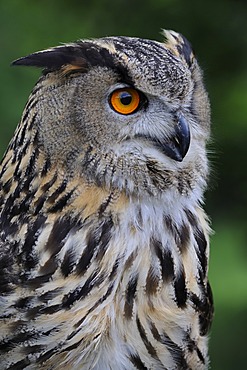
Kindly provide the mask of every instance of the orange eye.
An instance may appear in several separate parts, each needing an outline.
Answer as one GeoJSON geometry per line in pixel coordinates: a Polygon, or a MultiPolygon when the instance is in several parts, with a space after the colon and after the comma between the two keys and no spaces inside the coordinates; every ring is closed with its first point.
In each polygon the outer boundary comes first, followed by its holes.
{"type": "Polygon", "coordinates": [[[112,107],[116,112],[121,114],[126,115],[133,113],[137,110],[140,104],[141,99],[140,95],[138,91],[132,88],[121,88],[116,90],[111,94],[110,99],[110,103],[112,107]]]}

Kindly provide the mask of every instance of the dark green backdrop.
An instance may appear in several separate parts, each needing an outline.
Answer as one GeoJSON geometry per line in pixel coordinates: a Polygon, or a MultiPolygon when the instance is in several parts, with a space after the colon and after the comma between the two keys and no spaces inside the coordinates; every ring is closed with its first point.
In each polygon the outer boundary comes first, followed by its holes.
{"type": "Polygon", "coordinates": [[[82,38],[116,35],[126,35],[162,39],[160,32],[161,28],[173,29],[184,34],[192,43],[204,72],[206,84],[210,95],[212,106],[213,140],[209,149],[212,166],[210,188],[206,196],[206,208],[212,220],[212,225],[215,232],[211,244],[211,254],[210,275],[214,294],[216,311],[210,339],[211,369],[216,370],[246,369],[247,293],[247,222],[246,218],[247,194],[247,27],[247,0],[187,0],[83,0],[41,0],[0,0],[0,154],[2,155],[19,119],[27,98],[40,72],[32,69],[10,67],[10,62],[19,57],[47,47],[82,38]]]}

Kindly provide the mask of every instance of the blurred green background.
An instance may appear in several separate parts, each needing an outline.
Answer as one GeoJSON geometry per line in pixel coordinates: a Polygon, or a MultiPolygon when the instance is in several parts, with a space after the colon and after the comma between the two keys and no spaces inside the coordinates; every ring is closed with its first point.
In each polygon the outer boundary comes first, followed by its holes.
{"type": "Polygon", "coordinates": [[[20,118],[26,100],[40,72],[34,69],[10,67],[10,62],[19,57],[44,48],[79,39],[115,35],[129,35],[162,40],[161,28],[173,29],[182,33],[191,41],[203,70],[212,105],[212,143],[209,149],[212,169],[209,190],[206,195],[206,209],[212,220],[212,226],[215,232],[211,240],[211,252],[210,275],[215,301],[215,319],[212,327],[210,345],[211,369],[220,370],[247,369],[246,350],[247,312],[247,222],[246,214],[247,202],[247,40],[247,0],[189,0],[117,0],[113,1],[101,0],[41,0],[0,0],[0,116],[0,155],[2,155],[20,118]]]}

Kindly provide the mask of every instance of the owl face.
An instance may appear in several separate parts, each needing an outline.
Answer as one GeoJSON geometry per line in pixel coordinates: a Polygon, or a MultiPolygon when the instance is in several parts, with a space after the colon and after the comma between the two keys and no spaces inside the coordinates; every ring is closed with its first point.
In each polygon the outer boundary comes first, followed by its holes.
{"type": "Polygon", "coordinates": [[[27,104],[25,116],[32,116],[32,128],[37,146],[51,162],[69,176],[77,174],[98,185],[118,189],[132,195],[139,195],[145,193],[156,195],[172,188],[186,194],[207,176],[207,166],[205,145],[209,135],[209,105],[207,95],[204,89],[200,70],[188,42],[180,35],[174,32],[166,32],[166,41],[163,43],[135,38],[119,37],[112,37],[89,41],[84,41],[36,53],[18,60],[14,64],[31,65],[45,68],[44,73],[33,91],[31,102],[27,104]]]}

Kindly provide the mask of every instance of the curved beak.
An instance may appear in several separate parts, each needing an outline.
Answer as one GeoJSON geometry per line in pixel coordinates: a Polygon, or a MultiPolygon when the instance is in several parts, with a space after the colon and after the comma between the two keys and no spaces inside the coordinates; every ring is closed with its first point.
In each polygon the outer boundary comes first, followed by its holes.
{"type": "Polygon", "coordinates": [[[176,120],[175,129],[174,135],[163,143],[159,142],[159,146],[161,145],[165,154],[172,159],[180,162],[183,160],[187,153],[190,145],[190,131],[189,126],[186,120],[182,114],[177,112],[176,116],[176,120]]]}

